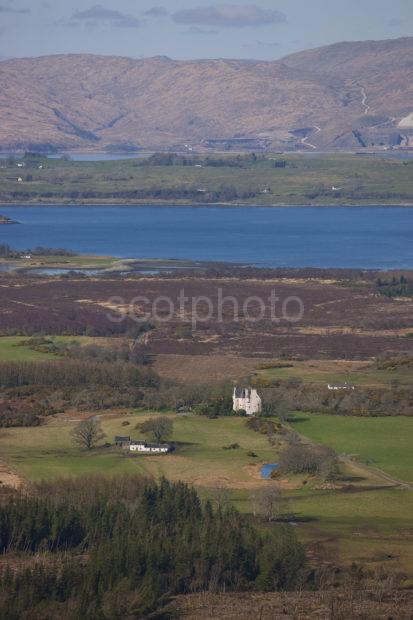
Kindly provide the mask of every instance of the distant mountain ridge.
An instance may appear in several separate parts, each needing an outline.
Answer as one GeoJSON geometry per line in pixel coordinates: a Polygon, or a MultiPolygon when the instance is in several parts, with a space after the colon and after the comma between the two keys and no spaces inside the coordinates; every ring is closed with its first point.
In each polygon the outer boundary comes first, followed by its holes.
{"type": "Polygon", "coordinates": [[[0,146],[1,150],[20,149],[87,149],[102,150],[138,148],[196,148],[202,146],[222,148],[298,148],[310,151],[329,149],[360,149],[371,146],[413,146],[413,37],[394,40],[342,43],[294,54],[277,61],[215,60],[178,61],[163,57],[136,60],[128,58],[85,55],[59,55],[36,58],[4,60],[0,64],[0,146]]]}

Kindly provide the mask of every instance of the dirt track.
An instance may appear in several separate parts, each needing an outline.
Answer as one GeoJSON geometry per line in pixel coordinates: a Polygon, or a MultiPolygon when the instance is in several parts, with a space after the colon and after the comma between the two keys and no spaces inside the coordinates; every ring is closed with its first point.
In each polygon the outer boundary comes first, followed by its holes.
{"type": "Polygon", "coordinates": [[[358,469],[362,471],[364,470],[367,474],[374,476],[392,484],[396,486],[402,487],[406,489],[413,490],[413,484],[401,480],[393,477],[382,470],[372,467],[366,465],[362,463],[356,462],[350,457],[345,455],[341,455],[337,458],[343,463],[350,466],[357,466],[358,469]]]}

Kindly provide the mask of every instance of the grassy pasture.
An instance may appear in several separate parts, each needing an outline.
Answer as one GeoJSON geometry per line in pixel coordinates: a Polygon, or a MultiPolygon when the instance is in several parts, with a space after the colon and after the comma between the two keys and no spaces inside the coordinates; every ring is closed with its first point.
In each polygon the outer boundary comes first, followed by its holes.
{"type": "Polygon", "coordinates": [[[352,492],[338,491],[320,491],[308,489],[290,492],[288,496],[290,500],[290,510],[296,515],[298,531],[302,540],[315,547],[315,554],[319,557],[332,557],[348,563],[356,562],[378,567],[387,563],[398,569],[407,570],[410,574],[413,570],[413,525],[411,517],[413,513],[413,491],[390,488],[375,488],[356,489],[352,492]]]}
{"type": "Polygon", "coordinates": [[[329,383],[339,383],[346,382],[365,387],[388,387],[392,381],[397,380],[400,385],[413,385],[412,369],[400,367],[394,370],[376,369],[371,362],[332,360],[307,360],[309,361],[278,362],[291,364],[291,367],[279,368],[270,368],[256,371],[255,376],[271,380],[294,378],[300,379],[305,383],[319,384],[325,386],[329,383]]]}
{"type": "MultiPolygon", "coordinates": [[[[109,475],[123,472],[140,473],[158,477],[162,475],[175,480],[180,479],[201,486],[212,486],[217,483],[237,487],[257,486],[264,483],[259,477],[259,464],[274,461],[274,453],[265,436],[247,429],[242,418],[222,418],[215,420],[192,416],[174,416],[174,440],[178,447],[175,453],[164,456],[141,456],[131,457],[123,452],[111,449],[96,450],[89,454],[74,447],[71,442],[70,432],[77,422],[65,416],[49,420],[46,425],[36,428],[3,429],[0,438],[0,449],[4,459],[28,479],[40,479],[63,475],[77,475],[102,472],[109,475]],[[237,442],[241,448],[233,450],[224,450],[223,447],[237,442]],[[257,454],[257,458],[248,457],[247,452],[252,450],[257,454]]],[[[111,444],[116,434],[128,434],[139,439],[139,431],[134,430],[136,423],[146,418],[149,414],[134,414],[102,418],[102,426],[111,444]],[[130,426],[121,426],[124,421],[130,422],[130,426]]]]}
{"type": "Polygon", "coordinates": [[[354,455],[357,460],[382,470],[395,477],[413,483],[412,443],[413,439],[413,419],[409,417],[380,417],[376,418],[307,414],[298,414],[290,419],[293,427],[298,432],[316,442],[327,445],[340,454],[354,455]]]}
{"type": "Polygon", "coordinates": [[[413,196],[413,177],[411,173],[411,163],[388,158],[351,155],[269,155],[267,159],[251,163],[242,168],[227,167],[157,166],[142,166],[133,160],[125,160],[97,162],[81,162],[57,160],[48,160],[40,171],[36,165],[25,169],[22,176],[23,181],[18,183],[11,174],[15,168],[0,170],[0,192],[29,195],[34,199],[60,200],[67,201],[73,193],[98,192],[102,201],[107,193],[108,200],[123,202],[122,198],[116,198],[116,193],[136,189],[191,189],[202,188],[209,192],[217,191],[223,186],[235,187],[238,193],[254,191],[256,195],[249,201],[255,204],[329,204],[374,202],[378,204],[385,202],[397,203],[411,201],[413,196]],[[287,160],[286,168],[274,168],[273,159],[287,160]],[[343,188],[340,192],[331,190],[333,186],[343,188]],[[260,193],[269,186],[272,193],[260,193]]]}
{"type": "MultiPolygon", "coordinates": [[[[340,562],[350,565],[353,561],[373,568],[382,566],[413,573],[413,525],[411,517],[413,510],[413,495],[412,491],[375,485],[372,480],[366,482],[372,486],[359,486],[356,482],[354,491],[322,490],[307,488],[285,492],[284,496],[289,499],[288,510],[291,514],[298,537],[307,545],[310,560],[340,562]]],[[[238,490],[231,495],[234,504],[240,512],[251,513],[250,493],[238,490]]]]}
{"type": "Polygon", "coordinates": [[[0,339],[0,362],[22,362],[26,361],[29,362],[50,360],[51,358],[56,359],[56,356],[51,356],[50,354],[34,351],[28,346],[21,345],[20,343],[28,339],[27,337],[3,336],[0,339]]]}
{"type": "Polygon", "coordinates": [[[27,262],[27,266],[34,267],[40,267],[45,266],[51,268],[58,267],[70,269],[71,268],[98,268],[105,269],[111,267],[119,261],[110,257],[89,255],[69,256],[57,256],[51,255],[49,256],[35,256],[27,262]]]}
{"type": "MultiPolygon", "coordinates": [[[[251,513],[251,493],[271,483],[261,479],[259,470],[262,463],[276,461],[277,457],[265,436],[249,430],[242,418],[223,418],[212,420],[202,417],[173,415],[174,423],[173,439],[177,444],[177,452],[164,456],[131,456],[111,448],[96,449],[90,453],[76,448],[71,444],[70,433],[80,415],[66,414],[49,420],[46,425],[35,428],[3,429],[0,434],[0,451],[5,462],[29,481],[54,477],[100,473],[107,475],[122,473],[137,473],[157,477],[164,475],[173,480],[183,480],[198,487],[203,497],[208,497],[216,485],[228,487],[232,502],[242,512],[251,513]],[[238,443],[240,448],[233,450],[222,449],[232,443],[238,443]],[[247,456],[249,451],[256,453],[258,458],[247,456]]],[[[413,492],[395,488],[372,476],[357,479],[357,470],[343,467],[342,479],[353,485],[352,490],[318,488],[313,485],[283,491],[290,501],[289,508],[297,523],[297,532],[303,541],[316,548],[318,556],[349,562],[353,560],[375,564],[385,560],[406,570],[413,569],[413,534],[411,516],[413,509],[413,492]]],[[[387,419],[352,419],[329,416],[303,416],[297,417],[294,426],[300,433],[348,453],[359,447],[361,456],[375,454],[374,464],[395,475],[410,479],[408,449],[409,420],[397,418],[387,419]],[[386,423],[393,423],[394,440],[386,423]],[[385,437],[390,437],[390,448],[386,446],[385,437]],[[336,436],[340,437],[340,444],[333,441],[336,436]],[[362,429],[358,422],[367,423],[362,429]],[[355,443],[357,439],[363,443],[359,446],[355,443]],[[396,454],[397,444],[400,454],[396,454]]],[[[110,443],[116,434],[127,434],[137,439],[141,436],[134,426],[152,414],[140,412],[101,417],[101,423],[110,443]]]]}
{"type": "MultiPolygon", "coordinates": [[[[351,489],[332,489],[318,488],[310,485],[294,490],[285,490],[284,495],[288,500],[288,511],[292,516],[298,536],[307,546],[310,561],[319,562],[338,562],[350,565],[353,561],[373,568],[382,566],[413,573],[413,525],[411,517],[413,510],[413,492],[407,489],[395,488],[369,474],[364,478],[357,469],[341,468],[341,481],[351,485],[351,489]]],[[[242,489],[235,489],[231,495],[232,502],[240,512],[251,513],[251,493],[242,489]]]]}
{"type": "MultiPolygon", "coordinates": [[[[20,344],[30,338],[26,336],[0,336],[0,362],[26,362],[47,361],[61,359],[56,355],[34,350],[29,346],[20,344]]],[[[84,336],[53,336],[49,338],[55,342],[68,343],[76,341],[82,344],[92,344],[90,343],[101,344],[107,344],[107,339],[103,338],[95,338],[84,336]]]]}
{"type": "MultiPolygon", "coordinates": [[[[308,487],[289,493],[291,511],[296,515],[301,539],[315,547],[317,557],[338,557],[343,561],[350,563],[354,561],[378,567],[384,563],[397,569],[413,572],[413,490],[385,487],[386,483],[356,469],[346,471],[342,470],[343,476],[353,487],[348,490],[319,490],[308,487]],[[358,472],[365,480],[355,480],[358,472]]],[[[294,429],[311,440],[331,447],[339,454],[354,455],[357,461],[382,470],[394,477],[409,482],[413,481],[413,464],[411,456],[411,448],[413,436],[413,419],[405,417],[373,418],[361,418],[326,415],[305,415],[300,413],[290,420],[294,429]]]]}

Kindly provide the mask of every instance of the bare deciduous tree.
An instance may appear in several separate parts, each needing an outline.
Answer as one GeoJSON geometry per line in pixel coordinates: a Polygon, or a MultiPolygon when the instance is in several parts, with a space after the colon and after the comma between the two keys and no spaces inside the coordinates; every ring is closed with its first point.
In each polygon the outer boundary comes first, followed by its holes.
{"type": "Polygon", "coordinates": [[[142,423],[136,426],[143,434],[147,435],[154,440],[160,443],[167,440],[171,437],[173,430],[173,421],[169,418],[165,416],[157,416],[142,423]]]}
{"type": "Polygon", "coordinates": [[[263,489],[258,490],[251,498],[254,516],[259,514],[265,517],[268,521],[272,521],[280,517],[285,511],[287,502],[286,498],[282,497],[281,491],[278,485],[272,482],[270,485],[263,489]]]}
{"type": "Polygon", "coordinates": [[[211,500],[216,504],[217,508],[223,509],[230,501],[230,497],[229,490],[225,487],[219,484],[217,484],[211,491],[211,500]]]}
{"type": "Polygon", "coordinates": [[[103,432],[99,422],[95,418],[90,418],[80,422],[72,431],[71,435],[73,443],[81,447],[91,450],[100,441],[106,437],[105,433],[103,432]]]}

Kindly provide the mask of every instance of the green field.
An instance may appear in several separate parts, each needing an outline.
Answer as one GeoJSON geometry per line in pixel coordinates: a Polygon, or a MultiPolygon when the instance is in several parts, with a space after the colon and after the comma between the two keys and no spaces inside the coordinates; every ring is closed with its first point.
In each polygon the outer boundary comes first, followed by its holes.
{"type": "Polygon", "coordinates": [[[2,336],[0,338],[0,362],[44,361],[45,360],[56,359],[56,356],[52,356],[49,354],[35,351],[28,346],[21,345],[22,341],[27,341],[28,337],[2,336]]]}
{"type": "MultiPolygon", "coordinates": [[[[223,486],[229,489],[233,503],[242,512],[251,513],[251,493],[272,483],[260,479],[260,466],[267,462],[276,462],[277,456],[266,437],[247,428],[244,419],[229,417],[212,420],[199,416],[174,416],[174,440],[178,446],[176,452],[162,456],[131,456],[126,452],[112,448],[99,448],[90,453],[72,446],[70,431],[77,423],[78,414],[50,418],[42,427],[2,429],[0,436],[0,451],[3,461],[29,481],[71,475],[135,473],[184,481],[196,486],[205,499],[214,487],[223,486]],[[236,442],[241,446],[231,451],[222,448],[236,442]],[[256,454],[256,458],[247,455],[251,450],[256,454]]],[[[367,472],[361,476],[357,468],[343,466],[340,481],[351,485],[351,490],[321,488],[316,482],[294,489],[285,489],[284,494],[289,500],[288,511],[297,525],[297,532],[303,541],[316,546],[318,555],[322,552],[326,557],[349,563],[353,560],[374,565],[385,559],[396,567],[411,570],[413,566],[413,533],[411,517],[413,510],[413,491],[396,488],[367,472]]],[[[339,451],[358,452],[363,459],[374,453],[374,465],[407,480],[411,478],[409,443],[412,428],[410,419],[393,418],[353,419],[328,416],[297,416],[294,428],[314,440],[330,445],[339,451]]],[[[116,434],[128,434],[137,439],[141,436],[134,426],[151,414],[136,412],[102,417],[101,422],[108,441],[112,443],[116,434]]]]}
{"type": "MultiPolygon", "coordinates": [[[[354,455],[355,466],[340,466],[339,483],[351,486],[333,489],[315,488],[311,485],[284,493],[289,499],[289,509],[296,521],[300,538],[314,548],[316,557],[328,559],[333,558],[349,563],[356,562],[374,567],[383,566],[383,562],[397,570],[413,571],[413,490],[397,488],[375,476],[374,467],[379,469],[398,479],[413,482],[412,442],[413,436],[413,419],[404,417],[384,418],[360,418],[325,415],[305,415],[300,413],[291,419],[292,427],[304,437],[331,447],[339,454],[354,455]],[[369,469],[358,468],[356,463],[367,463],[369,469]]],[[[248,498],[238,502],[240,509],[248,510],[248,498]]]]}
{"type": "Polygon", "coordinates": [[[20,256],[12,257],[8,259],[0,259],[0,264],[10,265],[10,270],[26,271],[30,274],[30,270],[49,269],[63,269],[68,271],[73,270],[124,270],[128,269],[129,261],[116,259],[110,257],[86,255],[69,256],[55,255],[34,255],[29,258],[24,258],[20,256]]]}
{"type": "Polygon", "coordinates": [[[393,381],[397,381],[400,385],[413,385],[412,369],[401,366],[393,370],[376,368],[373,363],[352,362],[337,360],[320,361],[315,360],[302,362],[290,362],[291,366],[282,368],[271,368],[259,370],[255,373],[256,377],[270,381],[278,380],[299,379],[308,384],[316,384],[325,386],[329,383],[340,383],[347,382],[356,386],[371,387],[388,387],[393,381]]]}
{"type": "Polygon", "coordinates": [[[299,533],[302,540],[314,546],[317,557],[335,558],[345,562],[365,564],[379,568],[387,563],[397,570],[413,571],[413,524],[411,516],[413,512],[413,492],[407,489],[381,488],[357,489],[351,492],[341,491],[318,491],[309,489],[288,493],[290,508],[296,519],[299,533]]]}
{"type": "MultiPolygon", "coordinates": [[[[140,473],[157,476],[163,475],[175,480],[180,479],[202,486],[212,486],[218,482],[231,485],[260,484],[259,463],[274,461],[274,452],[265,436],[247,429],[242,418],[222,418],[215,420],[192,416],[174,416],[174,430],[173,441],[178,443],[176,453],[159,457],[131,456],[126,452],[110,449],[95,450],[90,454],[74,447],[71,442],[70,433],[76,422],[66,417],[50,419],[46,425],[33,428],[3,429],[0,438],[0,451],[6,461],[28,479],[40,479],[63,475],[79,475],[89,473],[115,474],[121,472],[140,473]],[[223,447],[238,442],[240,449],[224,451],[223,447]],[[257,454],[257,458],[251,458],[246,453],[252,450],[257,454]],[[255,472],[252,476],[250,470],[251,465],[255,472]]],[[[111,418],[106,416],[101,422],[109,442],[113,443],[115,435],[128,434],[139,439],[139,432],[134,430],[135,424],[143,419],[146,415],[137,413],[111,418]],[[121,426],[124,421],[130,421],[130,426],[121,426]]]]}
{"type": "Polygon", "coordinates": [[[140,165],[139,160],[127,160],[96,162],[75,162],[60,160],[43,160],[43,169],[39,170],[37,160],[32,166],[29,161],[23,171],[12,164],[0,170],[0,201],[2,195],[12,195],[13,199],[28,201],[65,202],[88,201],[135,202],[133,195],[125,196],[125,192],[133,192],[137,190],[149,190],[149,194],[143,198],[136,197],[136,202],[194,202],[194,199],[201,202],[229,201],[268,205],[275,204],[350,204],[413,203],[413,184],[412,163],[395,159],[353,155],[275,155],[267,154],[264,160],[248,163],[243,167],[219,166],[168,166],[140,165]],[[238,193],[236,198],[226,198],[222,188],[232,188],[238,193]],[[286,160],[286,168],[274,168],[274,160],[286,160]],[[175,195],[162,197],[158,191],[173,191],[175,195]],[[339,187],[341,191],[334,191],[332,187],[339,187]],[[22,182],[17,182],[18,175],[22,177],[22,182]],[[184,197],[188,190],[193,195],[184,197]],[[250,197],[242,197],[249,192],[250,197]],[[218,192],[221,196],[212,196],[218,192]]]}
{"type": "MultiPolygon", "coordinates": [[[[70,431],[76,423],[76,414],[60,417],[52,418],[42,427],[7,429],[3,430],[0,439],[0,447],[5,457],[28,477],[40,478],[60,474],[82,473],[101,468],[105,470],[139,471],[155,475],[165,475],[195,482],[199,479],[203,487],[208,485],[208,481],[220,478],[231,483],[254,481],[248,468],[260,462],[273,462],[276,457],[265,436],[248,429],[242,418],[226,417],[212,420],[199,416],[174,416],[174,433],[173,440],[179,447],[174,454],[164,457],[140,457],[126,458],[123,452],[101,449],[88,454],[73,447],[70,438],[70,431]],[[223,447],[236,442],[241,448],[224,451],[223,447]],[[252,458],[246,455],[250,451],[256,452],[258,458],[252,458]]],[[[411,442],[413,437],[413,419],[406,417],[366,418],[325,415],[296,414],[290,421],[294,429],[313,441],[330,446],[339,454],[352,455],[356,461],[380,469],[397,478],[412,482],[411,442]]],[[[139,439],[139,431],[134,430],[136,423],[149,414],[135,413],[129,415],[103,416],[102,423],[108,441],[112,442],[116,434],[129,434],[139,439]],[[124,421],[131,423],[122,427],[124,421]]]]}
{"type": "MultiPolygon", "coordinates": [[[[59,359],[57,355],[34,350],[28,345],[21,344],[28,341],[30,337],[22,336],[0,336],[0,362],[24,362],[47,361],[59,359]]],[[[107,341],[103,338],[93,338],[85,336],[51,336],[50,339],[57,343],[70,343],[75,341],[84,344],[88,344],[92,343],[99,344],[107,341]]]]}
{"type": "Polygon", "coordinates": [[[46,266],[50,268],[55,266],[69,269],[71,268],[75,269],[77,268],[88,269],[86,268],[106,269],[114,267],[115,265],[121,261],[110,257],[86,255],[70,256],[57,256],[52,255],[48,256],[34,256],[28,264],[32,267],[46,266]]]}
{"type": "Polygon", "coordinates": [[[291,421],[292,427],[304,437],[331,447],[339,454],[352,455],[356,462],[368,465],[369,470],[357,469],[357,464],[354,471],[342,469],[342,481],[348,480],[351,489],[321,490],[306,488],[288,493],[293,513],[299,521],[300,534],[303,540],[312,544],[317,541],[317,554],[322,557],[323,553],[328,557],[340,557],[343,561],[366,563],[374,567],[382,566],[384,561],[396,570],[402,569],[410,573],[413,569],[413,490],[386,486],[386,481],[376,479],[369,469],[379,469],[396,478],[409,482],[413,481],[412,443],[413,435],[413,419],[405,417],[367,418],[306,414],[295,414],[291,421]]]}
{"type": "Polygon", "coordinates": [[[292,427],[301,434],[315,442],[324,444],[332,448],[338,454],[354,455],[356,460],[382,470],[394,477],[409,482],[413,482],[413,462],[412,455],[413,433],[413,417],[359,417],[307,414],[298,414],[291,418],[292,427]]]}
{"type": "MultiPolygon", "coordinates": [[[[315,549],[317,557],[350,564],[354,561],[363,564],[373,565],[384,560],[392,563],[398,569],[413,571],[413,525],[411,516],[413,512],[413,491],[383,486],[380,489],[378,480],[371,479],[365,481],[366,487],[353,482],[354,487],[353,491],[320,489],[306,487],[298,490],[284,491],[283,495],[288,501],[286,508],[301,540],[315,549]]],[[[251,513],[251,492],[243,490],[234,490],[231,496],[234,506],[242,513],[251,513]]]]}

